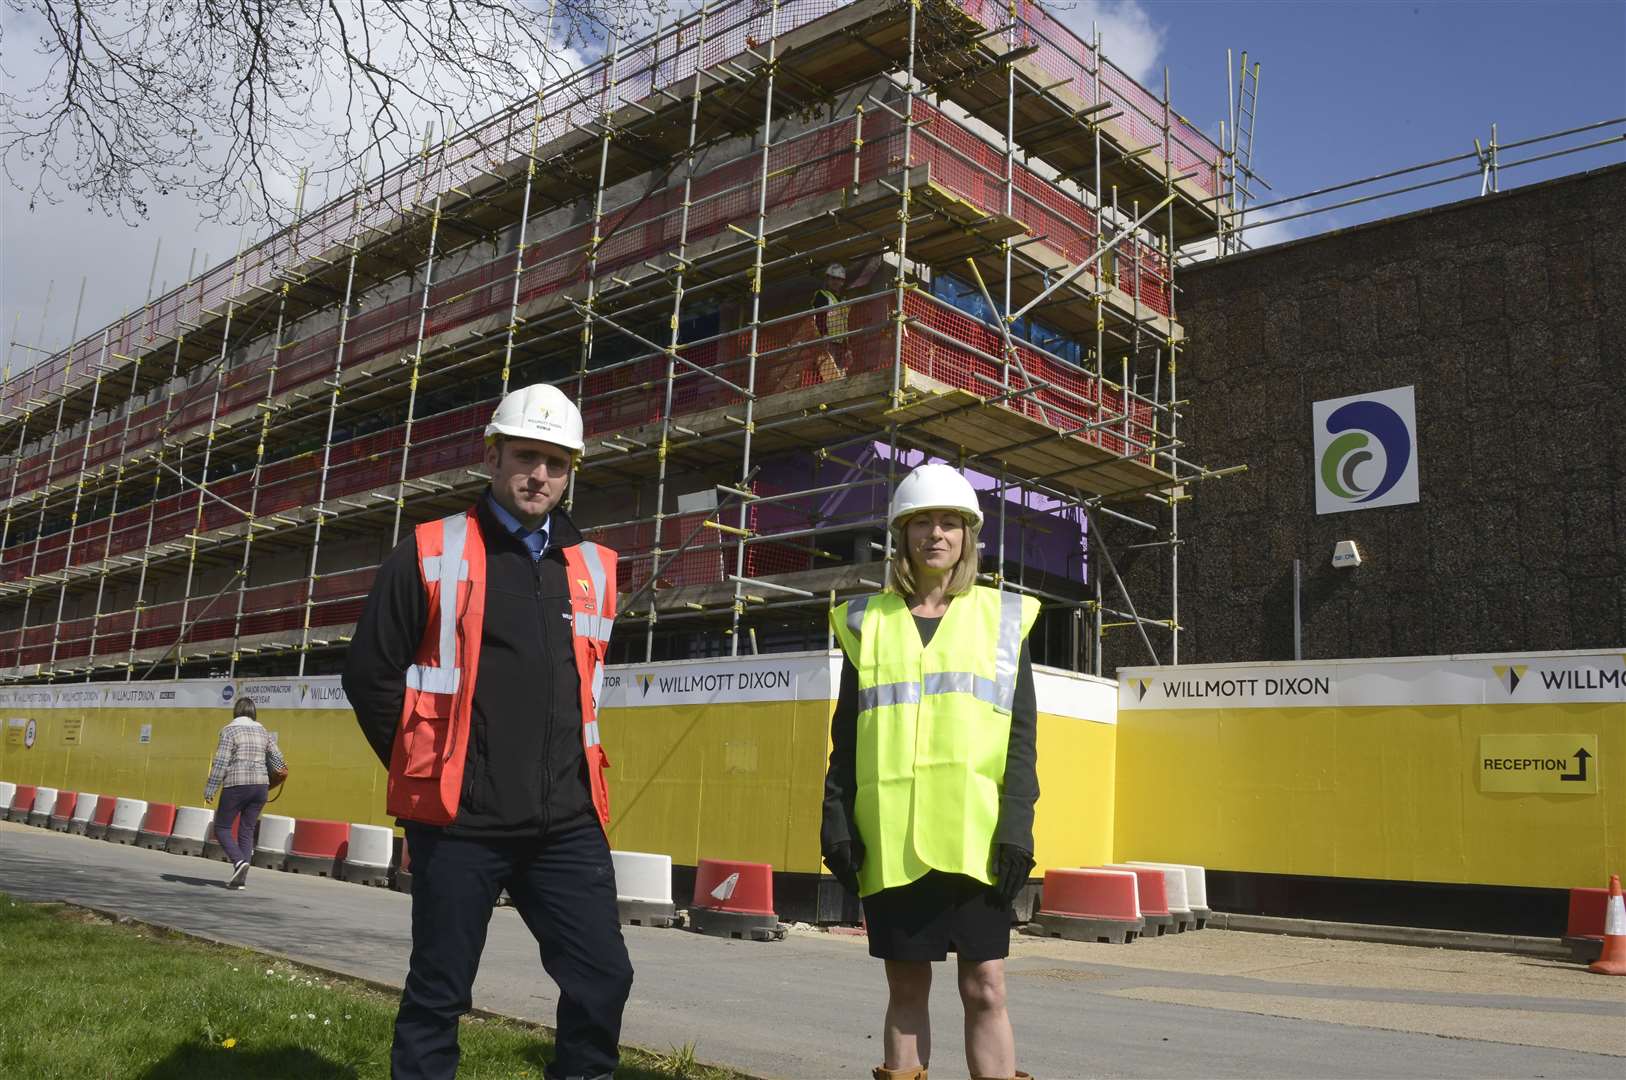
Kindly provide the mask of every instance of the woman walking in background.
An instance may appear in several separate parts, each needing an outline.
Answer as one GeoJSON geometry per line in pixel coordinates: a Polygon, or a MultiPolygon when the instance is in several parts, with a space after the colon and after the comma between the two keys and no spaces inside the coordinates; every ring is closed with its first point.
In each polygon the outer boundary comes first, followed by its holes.
{"type": "Polygon", "coordinates": [[[260,816],[268,798],[272,774],[286,777],[286,765],[272,734],[258,722],[255,701],[243,697],[236,703],[233,719],[222,728],[204,794],[206,805],[223,788],[222,798],[214,823],[217,838],[233,864],[233,871],[227,882],[228,889],[242,889],[245,885],[260,816]]]}
{"type": "Polygon", "coordinates": [[[1034,867],[1032,825],[1037,798],[1035,693],[1025,639],[1039,611],[1035,598],[976,586],[981,510],[969,481],[949,465],[927,463],[900,482],[888,513],[894,552],[886,591],[837,606],[830,618],[845,657],[832,738],[821,834],[823,858],[835,876],[863,900],[871,955],[884,960],[889,992],[884,1028],[885,1063],[873,1071],[874,1080],[924,1080],[930,1057],[929,995],[933,964],[955,951],[968,1066],[973,1079],[1026,1077],[1015,1069],[1014,1037],[1006,1007],[1004,960],[1008,954],[1012,903],[1034,867]]]}

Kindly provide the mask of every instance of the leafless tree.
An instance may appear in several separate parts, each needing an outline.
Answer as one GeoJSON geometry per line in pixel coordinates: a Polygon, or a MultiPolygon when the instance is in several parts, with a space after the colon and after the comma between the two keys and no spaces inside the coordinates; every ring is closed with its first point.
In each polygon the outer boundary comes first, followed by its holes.
{"type": "Polygon", "coordinates": [[[429,123],[453,132],[540,88],[598,52],[618,29],[624,36],[650,26],[669,0],[0,0],[6,21],[0,43],[6,88],[0,92],[0,161],[8,180],[35,200],[57,201],[69,192],[108,213],[140,219],[152,195],[184,191],[209,218],[276,221],[287,216],[295,175],[308,166],[314,179],[349,182],[401,159],[429,123]]]}

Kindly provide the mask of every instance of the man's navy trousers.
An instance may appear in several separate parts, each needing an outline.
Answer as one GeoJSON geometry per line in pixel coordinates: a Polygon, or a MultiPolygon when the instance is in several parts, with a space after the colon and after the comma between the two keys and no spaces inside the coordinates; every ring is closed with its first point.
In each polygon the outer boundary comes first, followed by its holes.
{"type": "Polygon", "coordinates": [[[453,1080],[458,1065],[457,1022],[472,1007],[472,990],[491,915],[501,890],[506,888],[518,913],[539,943],[542,965],[559,987],[556,1056],[546,1073],[550,1078],[605,1077],[616,1067],[623,1007],[631,988],[633,971],[619,927],[614,875],[608,842],[596,819],[538,837],[517,839],[480,839],[449,834],[437,827],[404,822],[412,871],[412,957],[396,1025],[392,1056],[393,1080],[453,1080]]]}

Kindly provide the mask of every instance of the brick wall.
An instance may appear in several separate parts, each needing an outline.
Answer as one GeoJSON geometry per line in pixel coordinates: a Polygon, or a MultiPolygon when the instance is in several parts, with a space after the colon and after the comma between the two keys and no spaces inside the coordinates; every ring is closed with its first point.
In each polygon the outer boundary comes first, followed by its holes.
{"type": "MultiPolygon", "coordinates": [[[[1181,317],[1192,340],[1180,369],[1192,457],[1210,465],[1248,464],[1247,474],[1199,486],[1181,514],[1181,662],[1192,663],[1292,658],[1292,559],[1304,560],[1303,645],[1306,659],[1626,646],[1626,203],[1624,164],[1249,253],[1184,273],[1181,317]],[[1314,505],[1311,405],[1316,401],[1406,385],[1416,387],[1421,501],[1414,505],[1317,516],[1314,505]],[[1332,570],[1333,545],[1355,539],[1366,561],[1356,570],[1332,570]]],[[[1147,662],[1131,630],[1108,638],[1108,666],[1147,662]]],[[[1133,588],[1153,593],[1166,586],[1149,559],[1129,569],[1133,588]]],[[[1167,662],[1167,635],[1153,635],[1167,662]]],[[[1108,529],[1121,546],[1134,538],[1108,529]]]]}

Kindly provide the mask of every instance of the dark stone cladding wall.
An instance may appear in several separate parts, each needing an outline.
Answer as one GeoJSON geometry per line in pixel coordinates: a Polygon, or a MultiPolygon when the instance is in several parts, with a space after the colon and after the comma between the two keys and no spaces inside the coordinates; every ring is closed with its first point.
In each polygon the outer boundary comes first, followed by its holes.
{"type": "MultiPolygon", "coordinates": [[[[1185,272],[1180,317],[1192,342],[1179,369],[1192,457],[1211,466],[1247,463],[1244,475],[1199,485],[1181,512],[1182,663],[1292,659],[1292,559],[1304,560],[1303,652],[1310,659],[1626,646],[1626,166],[1621,164],[1265,249],[1185,272]],[[1317,516],[1314,507],[1311,406],[1316,401],[1407,385],[1416,386],[1421,501],[1414,505],[1317,516]],[[1354,571],[1331,568],[1334,543],[1356,540],[1365,562],[1354,571]]],[[[1147,661],[1128,630],[1107,641],[1107,669],[1147,661]]],[[[1150,559],[1127,574],[1156,606],[1167,584],[1150,559]]],[[[1108,529],[1121,546],[1134,538],[1108,529]]]]}

